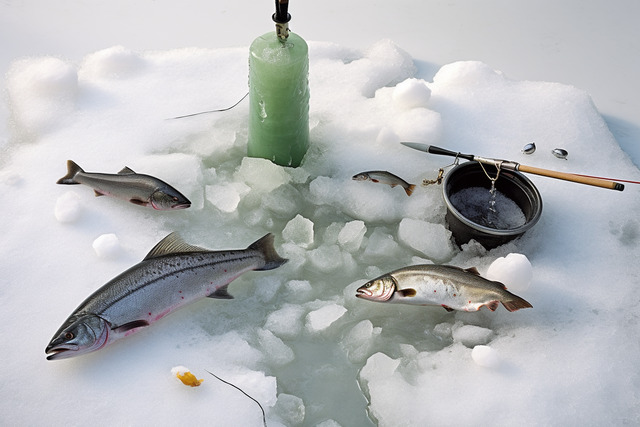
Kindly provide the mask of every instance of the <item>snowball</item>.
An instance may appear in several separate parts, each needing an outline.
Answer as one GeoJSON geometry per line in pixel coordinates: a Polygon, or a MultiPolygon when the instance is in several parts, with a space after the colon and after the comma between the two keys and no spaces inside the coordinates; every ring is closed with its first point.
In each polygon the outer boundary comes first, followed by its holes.
{"type": "Polygon", "coordinates": [[[492,338],[494,334],[493,330],[473,325],[463,325],[457,322],[452,329],[452,335],[454,342],[459,342],[470,348],[479,345],[487,344],[492,338]]]}
{"type": "Polygon", "coordinates": [[[57,220],[62,223],[72,223],[78,220],[81,214],[82,210],[80,202],[80,196],[76,193],[72,191],[69,191],[58,197],[57,201],[56,201],[54,213],[57,220]]]}
{"type": "Polygon", "coordinates": [[[120,250],[120,245],[118,237],[112,233],[107,234],[103,234],[94,240],[92,246],[98,257],[103,258],[108,258],[117,255],[120,250]]]}
{"type": "Polygon", "coordinates": [[[355,221],[348,222],[341,230],[338,235],[338,242],[341,247],[349,252],[353,252],[357,251],[362,243],[366,230],[365,222],[358,220],[353,220],[355,221]]]}
{"type": "Polygon", "coordinates": [[[313,244],[314,240],[313,222],[299,214],[287,223],[282,232],[282,237],[287,241],[294,243],[303,248],[307,248],[313,244]]]}
{"type": "Polygon", "coordinates": [[[409,218],[404,218],[400,223],[398,231],[398,238],[400,242],[411,248],[420,252],[430,259],[439,260],[443,260],[450,257],[454,249],[451,240],[451,232],[445,228],[442,224],[435,224],[409,218]]]}
{"type": "Polygon", "coordinates": [[[342,305],[331,303],[309,313],[306,317],[306,326],[309,331],[314,332],[325,330],[346,313],[347,309],[342,305]]]}
{"type": "Polygon", "coordinates": [[[234,176],[235,179],[244,182],[252,188],[262,192],[269,192],[286,183],[291,182],[291,176],[285,171],[283,167],[277,165],[266,159],[248,157],[244,157],[240,166],[234,176]]]}
{"type": "Polygon", "coordinates": [[[483,367],[492,368],[498,367],[501,363],[501,359],[497,351],[491,347],[484,345],[476,345],[473,349],[471,353],[472,358],[476,364],[483,367]]]}
{"type": "Polygon", "coordinates": [[[504,284],[510,291],[517,292],[525,291],[529,288],[533,275],[533,269],[531,263],[525,255],[517,253],[510,253],[505,257],[496,258],[489,267],[486,274],[486,278],[493,281],[498,281],[504,284]]]}
{"type": "Polygon", "coordinates": [[[394,89],[392,97],[394,105],[404,108],[426,107],[431,96],[431,91],[424,80],[414,78],[410,78],[398,84],[394,89]]]}

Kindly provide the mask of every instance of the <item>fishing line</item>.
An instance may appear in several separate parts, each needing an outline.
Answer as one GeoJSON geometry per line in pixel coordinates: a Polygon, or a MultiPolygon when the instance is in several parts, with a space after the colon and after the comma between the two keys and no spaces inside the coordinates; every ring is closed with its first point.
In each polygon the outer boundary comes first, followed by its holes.
{"type": "Polygon", "coordinates": [[[205,114],[216,112],[222,112],[227,111],[233,108],[242,102],[249,94],[248,91],[242,98],[233,105],[229,107],[221,109],[212,110],[196,113],[180,116],[175,117],[166,119],[167,120],[186,118],[195,116],[205,114]]]}
{"type": "Polygon", "coordinates": [[[262,413],[262,418],[264,426],[267,427],[266,419],[266,415],[264,410],[261,404],[254,398],[237,386],[229,382],[224,380],[211,372],[205,369],[206,372],[213,376],[220,381],[235,388],[241,392],[246,396],[252,400],[259,406],[262,413]]]}

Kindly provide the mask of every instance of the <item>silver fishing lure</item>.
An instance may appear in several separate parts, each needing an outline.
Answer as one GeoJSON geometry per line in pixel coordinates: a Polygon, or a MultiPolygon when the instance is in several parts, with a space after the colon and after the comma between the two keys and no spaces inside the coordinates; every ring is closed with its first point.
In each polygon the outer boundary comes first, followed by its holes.
{"type": "Polygon", "coordinates": [[[526,144],[522,150],[522,153],[527,154],[533,154],[536,150],[536,146],[534,142],[526,144]]]}
{"type": "Polygon", "coordinates": [[[553,150],[552,149],[552,154],[556,157],[560,159],[567,159],[568,154],[567,150],[558,148],[557,148],[553,150]]]}

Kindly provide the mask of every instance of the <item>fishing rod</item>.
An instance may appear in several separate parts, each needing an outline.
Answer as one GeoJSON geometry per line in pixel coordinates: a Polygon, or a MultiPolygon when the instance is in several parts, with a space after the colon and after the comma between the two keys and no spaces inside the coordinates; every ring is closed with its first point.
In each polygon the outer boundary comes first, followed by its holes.
{"type": "Polygon", "coordinates": [[[464,154],[435,146],[426,144],[407,142],[401,142],[401,144],[414,149],[432,154],[451,156],[494,166],[499,169],[529,173],[594,186],[621,191],[624,191],[624,185],[618,182],[598,177],[568,173],[544,169],[531,166],[523,165],[513,161],[504,160],[480,157],[470,154],[464,154]]]}

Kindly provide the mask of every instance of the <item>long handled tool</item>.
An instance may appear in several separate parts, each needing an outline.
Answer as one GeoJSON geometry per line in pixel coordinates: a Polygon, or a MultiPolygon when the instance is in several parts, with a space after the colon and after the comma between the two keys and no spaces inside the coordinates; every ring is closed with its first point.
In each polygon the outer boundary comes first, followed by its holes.
{"type": "Polygon", "coordinates": [[[549,170],[520,164],[512,161],[487,158],[456,152],[430,145],[418,143],[406,142],[402,142],[402,144],[411,148],[433,154],[440,155],[445,155],[491,165],[499,169],[524,172],[578,183],[616,190],[620,191],[624,191],[624,185],[620,183],[606,179],[601,178],[549,170]]]}

